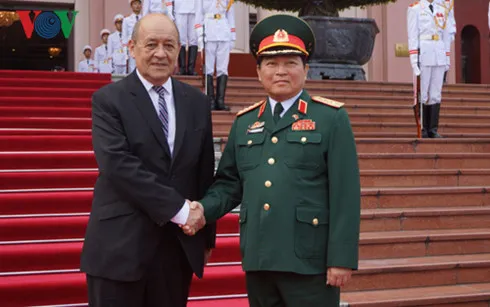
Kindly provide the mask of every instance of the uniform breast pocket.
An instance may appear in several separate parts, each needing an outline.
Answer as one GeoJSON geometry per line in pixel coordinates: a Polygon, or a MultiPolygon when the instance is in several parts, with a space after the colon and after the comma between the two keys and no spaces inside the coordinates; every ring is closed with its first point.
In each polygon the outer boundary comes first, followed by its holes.
{"type": "Polygon", "coordinates": [[[328,211],[326,208],[315,206],[300,206],[296,208],[296,214],[295,233],[294,237],[295,243],[295,253],[298,258],[321,258],[325,257],[328,237],[328,211]]]}
{"type": "Polygon", "coordinates": [[[308,169],[318,169],[322,162],[322,152],[321,147],[322,135],[319,133],[308,133],[292,132],[287,134],[287,139],[288,145],[285,162],[287,166],[291,168],[308,169]]]}
{"type": "Polygon", "coordinates": [[[258,134],[251,134],[244,137],[239,138],[236,143],[238,147],[237,160],[237,165],[239,170],[243,171],[252,169],[258,166],[261,160],[261,159],[265,137],[265,134],[262,133],[258,134]]]}

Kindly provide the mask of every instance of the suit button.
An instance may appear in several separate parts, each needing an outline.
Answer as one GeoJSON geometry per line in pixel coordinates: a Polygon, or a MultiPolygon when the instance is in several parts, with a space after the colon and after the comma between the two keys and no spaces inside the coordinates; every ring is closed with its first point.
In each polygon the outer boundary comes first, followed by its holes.
{"type": "Polygon", "coordinates": [[[270,206],[267,202],[266,205],[265,203],[263,207],[265,211],[268,211],[270,208],[270,206]]]}
{"type": "Polygon", "coordinates": [[[269,186],[270,188],[272,184],[271,181],[267,180],[265,183],[265,187],[269,188],[269,186]]]}
{"type": "Polygon", "coordinates": [[[312,221],[312,224],[315,226],[317,226],[319,222],[320,221],[316,218],[315,217],[312,221]]]}
{"type": "Polygon", "coordinates": [[[273,158],[269,158],[268,160],[268,164],[271,165],[275,164],[275,159],[273,158]]]}
{"type": "Polygon", "coordinates": [[[248,140],[247,144],[250,145],[252,144],[252,140],[248,140]]]}
{"type": "Polygon", "coordinates": [[[302,137],[301,140],[302,143],[304,143],[308,140],[307,139],[306,137],[302,137]]]}
{"type": "Polygon", "coordinates": [[[274,136],[274,138],[273,136],[271,140],[272,142],[272,143],[276,144],[278,142],[278,138],[274,136]]]}

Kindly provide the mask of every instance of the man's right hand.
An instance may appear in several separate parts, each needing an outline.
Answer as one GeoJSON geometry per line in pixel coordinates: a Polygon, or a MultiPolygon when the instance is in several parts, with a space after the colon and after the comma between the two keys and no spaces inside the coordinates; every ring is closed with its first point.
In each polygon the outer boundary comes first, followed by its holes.
{"type": "Polygon", "coordinates": [[[191,202],[190,207],[189,215],[185,225],[182,228],[185,234],[191,236],[195,235],[198,231],[204,227],[206,223],[204,215],[204,209],[202,205],[198,202],[191,202]]]}
{"type": "Polygon", "coordinates": [[[197,27],[199,28],[196,28],[197,39],[198,49],[200,52],[203,48],[204,44],[204,37],[203,28],[201,27],[197,27]]]}

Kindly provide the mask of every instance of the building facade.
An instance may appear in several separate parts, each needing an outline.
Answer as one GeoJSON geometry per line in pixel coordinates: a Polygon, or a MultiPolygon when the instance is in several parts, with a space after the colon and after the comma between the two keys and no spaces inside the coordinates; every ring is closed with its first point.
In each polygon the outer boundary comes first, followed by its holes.
{"type": "MultiPolygon", "coordinates": [[[[371,6],[364,9],[358,8],[352,8],[341,13],[345,17],[358,17],[375,19],[380,31],[377,36],[372,58],[365,66],[366,75],[369,81],[399,82],[411,82],[412,78],[409,60],[405,52],[396,52],[396,50],[405,48],[407,41],[406,18],[406,12],[409,5],[414,0],[399,0],[388,5],[371,6]]],[[[61,47],[68,70],[73,70],[76,65],[82,58],[82,47],[88,43],[94,50],[100,43],[99,33],[101,29],[107,28],[114,32],[113,17],[119,13],[125,15],[130,13],[130,8],[126,0],[0,0],[0,11],[11,11],[20,9],[47,10],[61,9],[78,11],[73,27],[72,34],[61,47]]],[[[452,48],[452,65],[448,77],[448,82],[490,83],[490,73],[487,69],[490,65],[490,58],[488,18],[488,0],[454,0],[458,34],[452,48]]],[[[230,75],[254,75],[254,69],[245,70],[233,67],[245,59],[252,62],[249,54],[248,41],[250,30],[256,22],[273,13],[259,8],[250,7],[238,1],[235,4],[235,10],[237,41],[232,55],[230,75]]],[[[10,37],[6,26],[2,26],[0,14],[0,38],[5,42],[16,42],[15,38],[10,37]]],[[[13,51],[2,48],[1,58],[9,58],[7,53],[13,51]]],[[[41,45],[49,49],[49,39],[41,45]]],[[[56,58],[50,52],[49,57],[56,58]]]]}

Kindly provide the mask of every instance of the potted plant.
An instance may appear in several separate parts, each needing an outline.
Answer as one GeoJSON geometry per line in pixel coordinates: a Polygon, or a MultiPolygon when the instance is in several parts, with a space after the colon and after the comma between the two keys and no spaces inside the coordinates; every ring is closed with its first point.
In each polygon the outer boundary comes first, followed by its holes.
{"type": "Polygon", "coordinates": [[[365,73],[361,66],[368,62],[371,57],[374,46],[375,38],[379,30],[374,20],[367,18],[345,18],[339,17],[339,11],[351,7],[373,5],[393,2],[397,0],[285,0],[241,0],[242,2],[266,9],[298,12],[299,17],[303,18],[312,28],[316,37],[316,46],[314,55],[310,58],[310,67],[309,78],[314,79],[332,79],[365,80],[365,73]]]}

